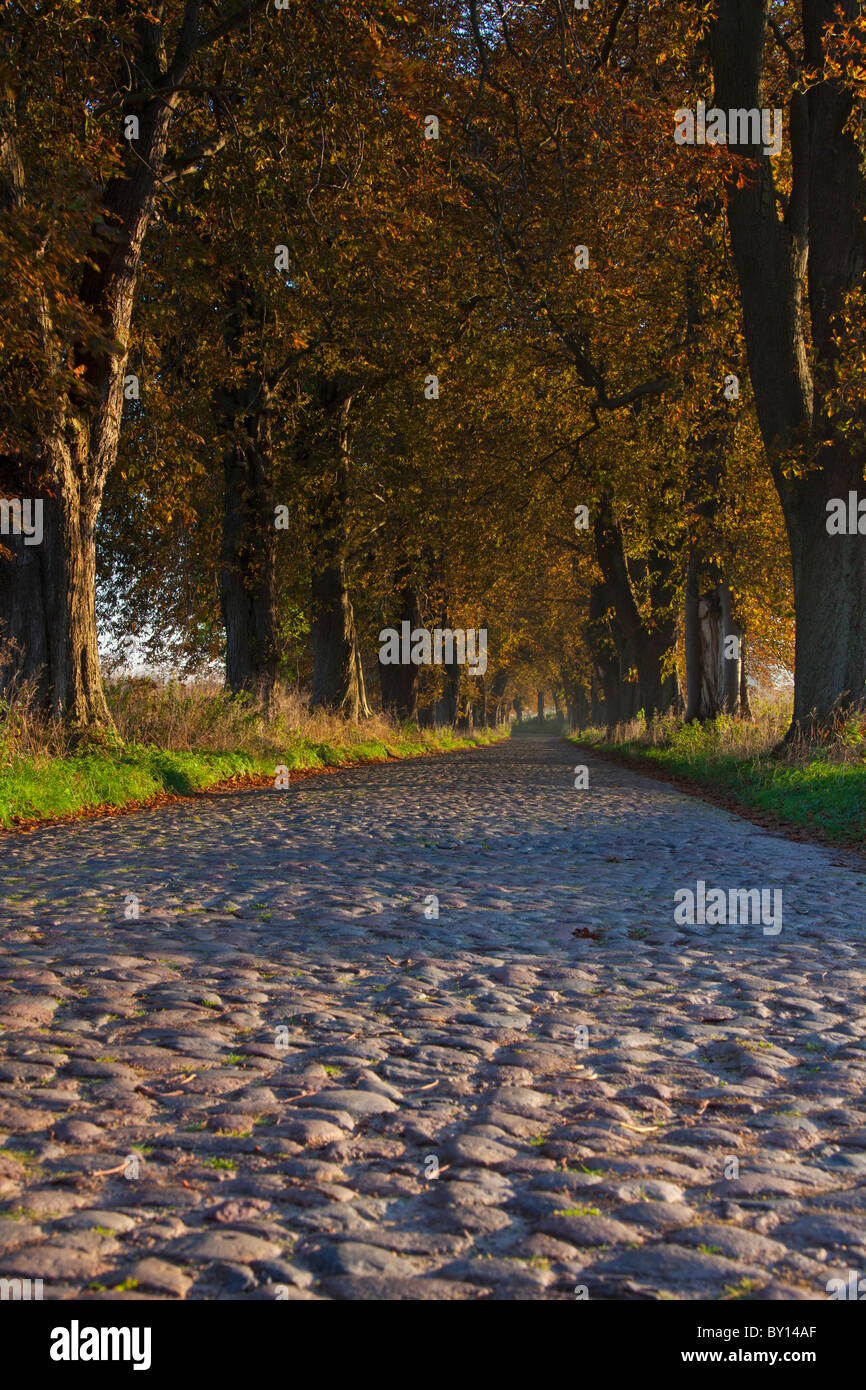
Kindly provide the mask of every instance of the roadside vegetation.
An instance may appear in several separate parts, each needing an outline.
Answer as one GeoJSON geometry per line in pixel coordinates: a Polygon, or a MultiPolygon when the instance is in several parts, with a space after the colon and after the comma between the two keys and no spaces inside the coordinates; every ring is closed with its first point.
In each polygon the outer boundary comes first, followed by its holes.
{"type": "Polygon", "coordinates": [[[103,809],[128,807],[173,795],[194,793],[228,782],[276,780],[278,768],[290,773],[468,748],[501,737],[492,727],[457,733],[451,728],[421,729],[409,720],[401,725],[381,714],[365,720],[362,726],[321,710],[312,714],[298,694],[278,695],[267,712],[245,696],[231,696],[217,682],[162,682],[124,677],[106,682],[108,701],[118,736],[83,740],[62,723],[40,716],[25,689],[0,702],[0,825],[7,827],[23,822],[58,819],[103,809]]]}
{"type": "Polygon", "coordinates": [[[783,748],[780,743],[790,722],[790,702],[782,697],[755,702],[751,720],[722,715],[706,723],[685,723],[669,715],[646,724],[642,716],[609,730],[591,727],[571,736],[575,743],[642,763],[723,794],[738,803],[790,825],[816,832],[836,844],[866,847],[866,715],[841,719],[831,737],[817,747],[795,742],[783,748]]]}

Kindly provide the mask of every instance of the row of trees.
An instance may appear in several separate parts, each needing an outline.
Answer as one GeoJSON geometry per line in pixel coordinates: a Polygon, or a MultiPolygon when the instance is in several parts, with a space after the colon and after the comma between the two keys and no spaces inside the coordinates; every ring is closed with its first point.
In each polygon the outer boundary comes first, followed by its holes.
{"type": "Polygon", "coordinates": [[[660,0],[526,0],[388,0],[349,8],[333,1],[125,0],[110,9],[84,0],[11,4],[6,7],[0,97],[0,492],[44,504],[42,544],[19,533],[0,536],[1,681],[34,681],[44,706],[88,732],[108,726],[96,634],[184,664],[222,658],[229,687],[267,701],[285,676],[310,685],[313,702],[362,718],[375,698],[402,718],[424,710],[489,717],[541,686],[563,692],[575,723],[680,709],[690,718],[747,708],[745,656],[756,671],[788,664],[796,632],[794,731],[812,733],[866,693],[866,535],[828,532],[827,505],[862,488],[862,106],[866,37],[856,0],[729,0],[673,7],[660,0]],[[490,666],[484,675],[376,663],[380,628],[487,628],[490,666]],[[675,112],[707,100],[724,109],[779,108],[785,113],[783,149],[674,142],[675,112]]]}

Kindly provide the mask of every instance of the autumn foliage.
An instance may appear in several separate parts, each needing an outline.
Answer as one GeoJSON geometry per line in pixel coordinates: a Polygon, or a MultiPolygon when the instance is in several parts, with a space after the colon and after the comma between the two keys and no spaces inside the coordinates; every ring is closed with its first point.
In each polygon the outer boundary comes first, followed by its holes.
{"type": "Polygon", "coordinates": [[[866,88],[866,31],[852,2],[595,0],[584,10],[560,1],[427,0],[350,5],[330,0],[15,4],[6,5],[0,93],[0,496],[44,504],[42,543],[8,529],[0,538],[3,681],[33,680],[44,708],[83,729],[110,728],[97,647],[190,670],[222,662],[228,688],[268,705],[281,683],[308,689],[313,705],[359,718],[380,707],[402,719],[492,721],[548,692],[577,725],[665,715],[748,714],[749,677],[767,687],[796,667],[795,722],[803,732],[866,692],[866,534],[827,535],[827,500],[864,489],[862,104],[866,88]],[[488,630],[489,666],[482,676],[452,665],[385,671],[377,660],[380,629],[414,627],[488,630]],[[782,149],[674,141],[675,112],[717,99],[720,107],[777,107],[785,116],[782,149]]]}

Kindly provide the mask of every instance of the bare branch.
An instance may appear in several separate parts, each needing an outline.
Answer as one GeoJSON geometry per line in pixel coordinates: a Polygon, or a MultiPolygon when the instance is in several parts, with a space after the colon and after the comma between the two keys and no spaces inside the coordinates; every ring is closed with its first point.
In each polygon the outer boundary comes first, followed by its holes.
{"type": "Polygon", "coordinates": [[[320,338],[305,347],[290,354],[278,368],[270,374],[267,380],[268,391],[274,392],[292,369],[305,357],[317,349],[325,339],[320,338]]]}
{"type": "Polygon", "coordinates": [[[170,184],[197,170],[203,160],[218,152],[227,144],[228,134],[222,134],[209,141],[204,143],[182,161],[173,162],[166,167],[166,171],[161,177],[162,184],[170,184]]]}
{"type": "Polygon", "coordinates": [[[194,52],[210,46],[248,21],[256,14],[263,12],[268,8],[269,0],[251,0],[251,3],[245,5],[232,16],[205,32],[195,44],[194,52]]]}
{"type": "Polygon", "coordinates": [[[778,45],[788,60],[791,76],[795,78],[799,76],[802,66],[802,57],[792,47],[787,37],[783,32],[777,20],[769,17],[769,25],[778,45]]]}
{"type": "Polygon", "coordinates": [[[613,48],[619,23],[628,5],[628,0],[619,0],[616,10],[612,18],[597,62],[597,66],[605,66],[609,61],[613,48]]]}

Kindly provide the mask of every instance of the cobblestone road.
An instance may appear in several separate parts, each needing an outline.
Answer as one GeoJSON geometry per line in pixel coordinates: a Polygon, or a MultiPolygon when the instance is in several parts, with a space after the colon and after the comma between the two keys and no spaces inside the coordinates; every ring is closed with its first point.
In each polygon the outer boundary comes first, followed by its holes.
{"type": "Polygon", "coordinates": [[[557,740],[520,739],[489,748],[294,781],[288,790],[234,793],[2,839],[0,907],[0,1279],[43,1279],[45,1298],[188,1298],[827,1299],[827,1281],[866,1266],[866,871],[831,850],[791,842],[557,740]],[[675,925],[674,894],[714,886],[783,891],[783,925],[675,925]],[[589,760],[589,788],[575,790],[573,765],[589,760]]]}

